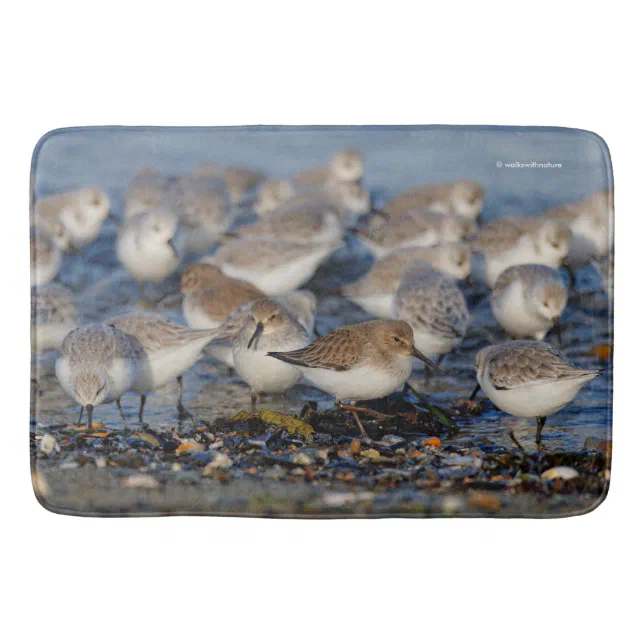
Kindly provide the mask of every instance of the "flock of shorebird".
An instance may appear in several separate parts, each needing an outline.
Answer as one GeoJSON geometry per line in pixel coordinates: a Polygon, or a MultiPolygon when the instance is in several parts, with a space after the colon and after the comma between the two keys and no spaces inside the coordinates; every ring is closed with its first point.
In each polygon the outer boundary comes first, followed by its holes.
{"type": "Polygon", "coordinates": [[[139,393],[141,424],[147,395],[175,379],[179,382],[178,410],[182,417],[191,416],[182,403],[182,374],[198,361],[207,345],[211,354],[237,371],[250,388],[253,410],[259,393],[283,393],[301,380],[333,395],[341,408],[353,416],[363,439],[369,440],[357,413],[374,413],[355,402],[389,396],[409,379],[415,357],[430,371],[439,368],[429,357],[441,359],[461,343],[469,326],[468,306],[456,280],[473,279],[490,287],[493,315],[513,340],[483,349],[476,355],[477,389],[481,388],[498,408],[515,416],[537,418],[537,443],[546,417],[567,405],[583,385],[601,372],[575,367],[557,348],[543,341],[567,306],[568,288],[558,269],[563,266],[572,274],[577,267],[594,261],[610,289],[611,268],[612,195],[604,190],[536,216],[501,217],[484,224],[479,220],[485,197],[482,185],[469,180],[415,187],[375,210],[363,184],[364,158],[358,150],[342,150],[325,165],[284,180],[269,180],[253,170],[204,163],[190,176],[170,177],[150,168],[137,172],[124,196],[123,218],[115,244],[119,262],[140,285],[160,281],[181,269],[182,312],[188,326],[179,325],[158,314],[134,312],[77,328],[73,293],[54,281],[67,250],[82,248],[96,239],[111,207],[109,196],[97,187],[44,197],[34,203],[32,222],[33,329],[35,350],[57,349],[56,374],[63,389],[79,403],[91,422],[95,406],[115,401],[127,426],[120,399],[127,392],[139,393]],[[314,340],[315,294],[300,289],[352,233],[376,258],[366,276],[341,288],[341,294],[379,319],[338,328],[314,340]],[[235,226],[236,211],[250,205],[258,221],[242,227],[235,226]],[[181,265],[186,252],[202,256],[197,263],[181,265]]]}

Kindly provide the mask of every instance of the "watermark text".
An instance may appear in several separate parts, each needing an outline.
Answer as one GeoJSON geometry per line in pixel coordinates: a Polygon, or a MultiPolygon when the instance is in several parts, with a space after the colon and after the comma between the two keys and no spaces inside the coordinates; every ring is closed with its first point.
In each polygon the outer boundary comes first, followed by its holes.
{"type": "Polygon", "coordinates": [[[510,162],[496,161],[496,168],[561,168],[564,166],[560,163],[556,163],[546,162],[545,163],[532,161],[533,162],[520,162],[516,161],[510,162]]]}

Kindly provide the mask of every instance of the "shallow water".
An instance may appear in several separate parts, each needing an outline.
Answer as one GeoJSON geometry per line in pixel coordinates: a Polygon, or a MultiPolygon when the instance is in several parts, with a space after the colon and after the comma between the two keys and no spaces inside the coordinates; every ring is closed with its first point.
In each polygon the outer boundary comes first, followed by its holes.
{"type": "MultiPolygon", "coordinates": [[[[277,178],[326,161],[339,147],[359,147],[366,155],[365,183],[379,205],[399,192],[420,183],[447,181],[465,177],[480,181],[486,190],[485,220],[508,214],[535,214],[557,204],[581,198],[608,185],[608,174],[602,149],[594,138],[576,131],[483,129],[473,130],[377,128],[243,129],[200,130],[102,128],[58,132],[43,143],[33,172],[35,198],[87,185],[98,185],[109,192],[115,214],[121,215],[123,193],[134,171],[142,165],[153,165],[168,174],[189,173],[198,163],[211,161],[251,166],[277,178]],[[497,168],[497,162],[560,163],[562,168],[497,168]]],[[[612,364],[600,363],[591,350],[595,345],[610,343],[608,303],[593,268],[578,272],[581,296],[571,301],[562,319],[564,330],[562,350],[580,366],[606,367],[607,371],[584,388],[573,404],[549,419],[542,436],[549,449],[579,450],[588,436],[610,439],[612,384],[612,364]]],[[[117,224],[107,221],[98,240],[80,254],[67,257],[59,278],[76,292],[83,322],[96,321],[139,306],[137,286],[117,262],[114,247],[117,224]]],[[[425,382],[421,371],[415,372],[411,385],[430,394],[437,404],[448,409],[455,399],[467,397],[475,385],[473,361],[477,349],[489,343],[504,340],[491,314],[488,301],[468,292],[472,315],[471,331],[462,346],[442,364],[448,375],[425,382]]],[[[251,406],[247,387],[225,367],[206,357],[184,377],[184,402],[197,417],[228,416],[251,406]]],[[[75,422],[79,410],[58,385],[53,370],[55,354],[39,356],[35,372],[38,382],[35,420],[42,425],[75,422]]],[[[516,419],[486,406],[481,416],[456,419],[461,432],[452,441],[461,442],[477,438],[511,447],[506,431],[511,427],[527,447],[534,435],[534,421],[516,419]]],[[[308,287],[319,293],[358,278],[371,264],[370,254],[354,238],[316,273],[308,287]]],[[[370,319],[360,308],[337,297],[321,296],[319,304],[318,330],[325,333],[335,327],[370,319]]],[[[176,427],[176,385],[170,385],[148,397],[145,420],[155,429],[176,427]]],[[[306,401],[313,399],[330,406],[331,399],[310,387],[298,386],[291,393],[285,409],[297,414],[306,401]]],[[[120,426],[121,420],[115,405],[99,407],[94,417],[110,426],[120,426]]],[[[130,393],[123,398],[124,410],[135,421],[139,398],[130,393]]],[[[283,409],[280,398],[266,398],[259,407],[283,409]]],[[[162,292],[176,288],[176,277],[154,290],[162,292]]],[[[181,310],[177,307],[163,310],[180,322],[181,310]]],[[[242,220],[252,216],[247,212],[240,212],[242,220]]]]}

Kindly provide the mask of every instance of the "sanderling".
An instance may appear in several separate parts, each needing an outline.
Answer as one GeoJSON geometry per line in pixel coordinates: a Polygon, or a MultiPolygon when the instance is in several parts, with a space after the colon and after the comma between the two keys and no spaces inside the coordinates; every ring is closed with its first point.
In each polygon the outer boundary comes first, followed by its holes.
{"type": "Polygon", "coordinates": [[[300,377],[299,370],[287,362],[277,361],[267,355],[268,352],[286,352],[301,349],[309,344],[311,336],[284,307],[275,301],[268,299],[260,299],[250,306],[241,329],[234,340],[232,349],[234,365],[238,373],[251,388],[252,411],[255,412],[257,396],[263,393],[282,393],[294,386],[300,377]]]}
{"type": "Polygon", "coordinates": [[[573,269],[587,264],[594,258],[603,256],[608,253],[611,243],[613,210],[612,203],[612,194],[607,191],[600,191],[590,195],[583,200],[550,209],[544,215],[562,220],[569,226],[572,235],[569,253],[569,263],[573,269]]]}
{"type": "Polygon", "coordinates": [[[335,396],[338,406],[352,413],[363,438],[369,439],[356,413],[360,411],[382,417],[382,415],[371,410],[344,404],[342,400],[354,401],[381,398],[387,396],[402,386],[411,375],[412,357],[417,357],[431,367],[436,368],[435,364],[414,346],[414,334],[411,326],[406,321],[376,320],[335,329],[302,349],[286,352],[268,352],[269,356],[298,366],[304,378],[320,389],[335,396]]]}
{"type": "Polygon", "coordinates": [[[32,342],[35,353],[60,348],[64,339],[70,331],[78,326],[78,313],[73,293],[68,288],[54,283],[32,288],[31,320],[32,342]]]}
{"type": "Polygon", "coordinates": [[[281,295],[297,289],[311,278],[317,269],[333,252],[342,247],[343,243],[307,244],[269,238],[256,238],[233,240],[224,244],[211,256],[201,260],[220,267],[223,272],[233,278],[249,282],[268,296],[281,295]]]}
{"type": "Polygon", "coordinates": [[[287,180],[270,180],[262,183],[258,190],[258,195],[253,207],[258,216],[263,216],[272,212],[282,204],[296,196],[296,191],[292,184],[287,180]]]}
{"type": "Polygon", "coordinates": [[[360,240],[370,251],[375,257],[379,259],[400,248],[423,246],[433,246],[443,243],[459,241],[471,235],[475,230],[475,226],[471,220],[459,216],[438,214],[422,211],[416,211],[393,219],[374,229],[368,230],[358,230],[356,234],[360,240]]]}
{"type": "Polygon", "coordinates": [[[405,321],[412,327],[414,334],[414,344],[422,354],[429,356],[439,355],[441,359],[455,348],[464,338],[469,322],[469,314],[464,295],[450,276],[436,270],[428,263],[420,258],[404,264],[401,282],[394,298],[393,309],[395,318],[405,321]]]}
{"type": "Polygon", "coordinates": [[[165,196],[172,180],[162,176],[158,169],[145,167],[139,169],[135,174],[130,184],[125,193],[124,200],[124,217],[128,219],[138,214],[152,211],[159,207],[165,196]]]}
{"type": "Polygon", "coordinates": [[[204,348],[217,332],[213,329],[192,329],[174,323],[162,316],[154,314],[132,313],[114,317],[104,322],[128,335],[133,346],[136,350],[136,373],[129,390],[140,395],[139,421],[143,424],[143,412],[148,394],[176,379],[179,385],[177,407],[181,418],[185,415],[191,416],[184,406],[182,400],[183,374],[198,361],[204,348]]]}
{"type": "Polygon", "coordinates": [[[423,185],[413,188],[391,200],[384,206],[384,210],[394,218],[413,210],[425,209],[444,214],[451,214],[473,219],[478,218],[484,203],[484,189],[479,183],[469,180],[459,180],[452,183],[423,185]]]}
{"type": "Polygon", "coordinates": [[[471,251],[467,244],[456,242],[432,247],[412,247],[395,251],[376,262],[368,272],[360,280],[344,286],[341,290],[342,295],[376,316],[384,318],[392,318],[394,295],[400,284],[403,266],[410,260],[419,259],[425,260],[437,270],[458,279],[464,279],[469,276],[471,265],[471,251]]]}
{"type": "Polygon", "coordinates": [[[92,419],[93,409],[100,404],[115,401],[117,405],[126,428],[127,424],[120,400],[123,394],[130,390],[136,374],[136,351],[127,335],[115,328],[102,324],[92,324],[77,328],[70,332],[63,341],[60,355],[56,362],[56,375],[63,389],[81,405],[81,411],[78,423],[82,420],[83,410],[87,409],[88,419],[88,428],[92,428],[92,419]]]}
{"type": "Polygon", "coordinates": [[[37,200],[34,206],[35,221],[37,226],[42,225],[48,231],[48,225],[51,220],[59,219],[65,227],[72,247],[78,249],[83,247],[95,240],[99,234],[103,223],[110,213],[110,200],[107,194],[99,188],[91,187],[53,195],[37,200]]]}
{"type": "Polygon", "coordinates": [[[292,179],[293,184],[326,184],[333,181],[348,183],[360,182],[364,174],[364,158],[361,152],[355,149],[346,149],[336,153],[327,165],[298,173],[292,179]]]}
{"type": "Polygon", "coordinates": [[[571,234],[567,225],[558,219],[541,217],[518,217],[510,216],[494,220],[482,227],[472,245],[473,251],[480,254],[474,261],[474,270],[480,274],[491,289],[500,275],[507,267],[524,264],[542,264],[555,269],[561,266],[568,254],[571,234]]]}
{"type": "Polygon", "coordinates": [[[311,200],[307,202],[293,204],[289,201],[282,205],[273,212],[255,223],[235,230],[233,235],[244,238],[255,237],[266,237],[308,244],[334,244],[339,242],[344,236],[345,213],[342,207],[322,200],[311,200]]]}
{"type": "Polygon", "coordinates": [[[262,182],[264,181],[265,177],[263,173],[247,168],[226,166],[216,163],[202,163],[194,170],[193,174],[198,177],[202,176],[220,178],[224,180],[232,203],[239,204],[243,201],[244,197],[262,182]]]}
{"type": "MultiPolygon", "coordinates": [[[[233,343],[247,321],[253,300],[236,308],[218,327],[218,332],[213,343],[207,347],[207,354],[225,364],[230,368],[234,368],[233,351],[233,343]]],[[[272,299],[290,313],[311,337],[314,331],[317,300],[314,294],[307,290],[299,290],[282,296],[278,296],[272,299]]]]}
{"type": "Polygon", "coordinates": [[[177,216],[169,212],[159,210],[138,214],[125,221],[118,234],[116,250],[119,261],[141,285],[146,282],[157,282],[164,279],[176,270],[181,261],[184,247],[184,236],[177,216]]]}
{"type": "MultiPolygon", "coordinates": [[[[600,374],[602,370],[590,370],[577,367],[552,345],[543,342],[518,340],[487,347],[478,352],[475,360],[478,384],[470,398],[472,401],[479,389],[483,389],[491,401],[500,409],[514,416],[524,418],[535,417],[537,424],[536,444],[541,442],[541,432],[547,417],[560,410],[572,401],[582,386],[600,374]]],[[[510,437],[519,448],[523,449],[511,430],[510,437]]]]}
{"type": "Polygon", "coordinates": [[[491,305],[494,316],[507,333],[515,339],[529,338],[542,341],[551,328],[555,327],[559,333],[559,319],[566,306],[568,295],[566,284],[557,271],[547,266],[535,264],[513,266],[503,271],[496,281],[492,292],[491,305]]]}
{"type": "Polygon", "coordinates": [[[31,274],[32,286],[41,286],[46,284],[56,277],[61,267],[63,260],[64,251],[70,249],[69,237],[66,229],[60,221],[54,220],[48,225],[49,233],[36,227],[31,229],[31,239],[32,243],[31,256],[31,274]]]}
{"type": "Polygon", "coordinates": [[[189,326],[196,329],[214,329],[221,325],[234,310],[244,304],[265,297],[265,294],[247,282],[230,277],[225,274],[218,267],[208,264],[199,263],[188,266],[183,272],[181,282],[181,291],[183,295],[182,312],[189,326]]]}
{"type": "Polygon", "coordinates": [[[205,176],[200,177],[181,177],[172,182],[166,193],[161,205],[161,208],[173,213],[179,218],[186,237],[185,246],[187,251],[203,253],[209,250],[229,228],[233,220],[230,204],[223,180],[205,176]]]}

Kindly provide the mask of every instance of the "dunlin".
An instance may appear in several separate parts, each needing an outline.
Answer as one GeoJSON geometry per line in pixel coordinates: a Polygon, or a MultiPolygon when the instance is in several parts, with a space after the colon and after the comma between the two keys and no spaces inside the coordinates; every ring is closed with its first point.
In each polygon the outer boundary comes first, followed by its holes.
{"type": "Polygon", "coordinates": [[[49,225],[50,233],[35,227],[31,229],[31,274],[32,286],[41,286],[47,284],[57,276],[63,261],[64,251],[71,249],[67,230],[60,221],[54,220],[49,225]]]}
{"type": "Polygon", "coordinates": [[[169,212],[159,210],[133,216],[122,225],[117,238],[117,256],[120,262],[141,285],[146,282],[157,282],[163,280],[175,271],[180,264],[184,248],[184,236],[177,216],[169,212]]]}
{"type": "Polygon", "coordinates": [[[342,403],[343,400],[367,400],[385,397],[401,387],[411,375],[412,357],[417,357],[432,368],[436,368],[435,364],[414,346],[414,334],[410,325],[403,321],[377,320],[339,328],[325,335],[302,349],[286,352],[268,352],[269,356],[297,366],[305,378],[316,387],[335,396],[338,405],[352,414],[363,438],[369,439],[356,412],[374,413],[370,410],[342,403]]]}
{"type": "Polygon", "coordinates": [[[469,321],[469,313],[464,295],[450,276],[436,270],[424,260],[416,258],[403,266],[400,285],[395,294],[393,306],[394,317],[408,323],[414,331],[414,343],[421,353],[430,356],[439,355],[441,359],[458,346],[465,336],[469,321]]]}
{"type": "Polygon", "coordinates": [[[292,179],[293,184],[326,184],[330,182],[336,182],[353,183],[361,181],[364,174],[364,158],[361,152],[355,149],[344,149],[333,156],[328,165],[301,172],[295,175],[292,179]]]}
{"type": "Polygon", "coordinates": [[[570,230],[566,224],[557,219],[541,217],[504,217],[492,221],[482,227],[477,237],[473,242],[472,249],[480,255],[475,258],[474,266],[481,275],[491,289],[500,275],[507,267],[523,264],[542,264],[555,269],[559,267],[568,255],[571,235],[570,230]]]}
{"type": "Polygon", "coordinates": [[[559,331],[559,319],[567,303],[568,291],[565,283],[557,271],[545,265],[528,264],[510,267],[501,274],[494,285],[491,303],[494,316],[507,333],[515,339],[529,338],[541,341],[553,326],[559,331]]]}
{"type": "Polygon", "coordinates": [[[436,214],[423,211],[416,211],[396,218],[374,229],[358,231],[357,235],[360,240],[377,259],[381,258],[400,248],[424,246],[433,246],[444,243],[460,241],[474,233],[475,227],[471,220],[459,216],[436,214]]]}
{"type": "Polygon", "coordinates": [[[437,270],[458,279],[464,279],[469,276],[471,265],[471,252],[467,244],[457,242],[433,247],[412,247],[395,251],[376,262],[366,275],[359,280],[342,288],[342,295],[376,316],[384,318],[392,318],[394,295],[400,284],[403,266],[410,260],[419,259],[425,260],[437,270]]]}
{"type": "Polygon", "coordinates": [[[107,319],[106,324],[126,333],[136,351],[136,373],[129,390],[140,395],[139,421],[143,423],[143,413],[147,395],[176,379],[179,385],[177,407],[181,418],[185,415],[191,416],[184,406],[182,400],[183,374],[198,361],[204,348],[217,332],[213,329],[192,329],[174,323],[162,316],[153,314],[131,313],[107,319]]]}
{"type": "Polygon", "coordinates": [[[78,324],[78,313],[73,293],[66,287],[56,284],[49,284],[32,288],[31,320],[32,342],[35,353],[60,348],[64,339],[78,324]]]}
{"type": "Polygon", "coordinates": [[[251,238],[230,241],[219,248],[215,254],[203,260],[219,267],[228,276],[249,282],[268,296],[281,295],[297,289],[310,279],[321,264],[336,250],[343,244],[306,244],[269,238],[251,238]]]}
{"type": "Polygon", "coordinates": [[[107,194],[99,188],[91,187],[53,195],[37,200],[34,207],[36,226],[44,226],[45,230],[49,230],[51,220],[59,219],[65,227],[72,247],[79,249],[94,241],[99,235],[103,223],[110,213],[110,200],[107,194]]]}
{"type": "Polygon", "coordinates": [[[286,309],[277,302],[269,299],[260,299],[251,305],[245,319],[244,324],[233,343],[233,359],[236,370],[251,388],[252,411],[255,412],[257,396],[263,393],[283,393],[295,385],[301,375],[298,369],[287,362],[277,361],[267,355],[268,352],[286,352],[300,349],[308,345],[311,339],[309,334],[286,309]]]}
{"type": "Polygon", "coordinates": [[[126,428],[127,424],[120,400],[123,394],[130,390],[136,375],[136,351],[127,335],[115,328],[102,324],[92,324],[75,329],[68,334],[63,342],[60,355],[56,362],[56,375],[63,389],[81,405],[81,411],[78,423],[82,420],[83,410],[87,409],[88,421],[88,428],[92,428],[92,417],[94,408],[101,404],[115,401],[117,405],[126,428]]]}
{"type": "Polygon", "coordinates": [[[387,203],[383,209],[393,217],[397,217],[413,210],[425,209],[444,214],[451,214],[461,216],[470,219],[478,218],[483,206],[485,193],[483,187],[477,182],[470,180],[459,180],[452,183],[423,185],[409,190],[399,195],[387,203]]]}
{"type": "Polygon", "coordinates": [[[181,291],[184,297],[182,307],[184,317],[189,326],[196,329],[214,329],[221,325],[232,312],[243,304],[265,297],[265,294],[247,282],[229,277],[216,266],[198,263],[188,266],[182,274],[181,291]]]}
{"type": "MultiPolygon", "coordinates": [[[[599,375],[602,370],[590,370],[577,367],[573,364],[556,348],[546,343],[534,341],[513,341],[502,344],[493,345],[479,351],[476,357],[477,380],[478,384],[470,398],[472,401],[480,388],[498,408],[514,416],[524,418],[535,417],[537,425],[536,442],[540,445],[542,429],[548,417],[568,405],[575,397],[582,386],[599,375]]],[[[523,449],[511,430],[510,437],[519,448],[523,449]]]]}

